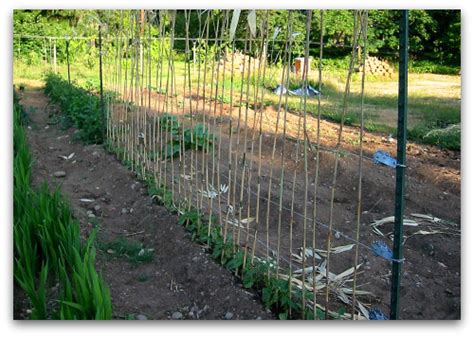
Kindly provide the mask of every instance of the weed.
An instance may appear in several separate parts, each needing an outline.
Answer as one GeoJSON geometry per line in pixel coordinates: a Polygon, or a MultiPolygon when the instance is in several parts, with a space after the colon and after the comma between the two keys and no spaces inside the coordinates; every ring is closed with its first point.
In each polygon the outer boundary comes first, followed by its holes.
{"type": "Polygon", "coordinates": [[[138,277],[138,281],[141,282],[145,282],[149,281],[150,277],[149,275],[145,274],[140,274],[138,277]]]}
{"type": "Polygon", "coordinates": [[[150,262],[153,260],[154,250],[146,248],[140,243],[136,241],[128,240],[124,239],[122,236],[112,241],[106,242],[98,241],[98,248],[104,251],[114,257],[126,258],[128,261],[134,265],[150,262]]]}

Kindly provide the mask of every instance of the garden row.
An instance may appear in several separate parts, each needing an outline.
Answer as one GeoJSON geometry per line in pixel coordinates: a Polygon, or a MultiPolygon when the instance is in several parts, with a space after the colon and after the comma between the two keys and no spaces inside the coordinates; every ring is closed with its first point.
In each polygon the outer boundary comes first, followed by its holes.
{"type": "MultiPolygon", "coordinates": [[[[280,270],[276,271],[276,262],[272,259],[261,259],[249,253],[234,243],[230,233],[226,237],[216,217],[209,217],[197,208],[181,205],[177,206],[173,199],[171,191],[164,186],[159,186],[154,176],[136,173],[148,186],[149,193],[152,198],[171,212],[179,215],[179,224],[183,225],[192,235],[192,240],[207,247],[209,253],[215,261],[230,271],[241,277],[244,288],[253,288],[260,294],[263,304],[270,309],[281,319],[295,318],[316,319],[332,318],[336,319],[351,316],[342,309],[338,312],[329,312],[327,316],[320,304],[315,308],[310,304],[313,300],[314,293],[290,285],[291,279],[280,270]]],[[[160,119],[163,128],[173,135],[163,155],[165,158],[174,156],[181,151],[187,149],[204,151],[213,141],[214,136],[210,134],[199,124],[192,129],[185,129],[183,133],[177,134],[178,122],[174,116],[164,114],[160,119]]],[[[66,114],[72,113],[70,117],[74,120],[78,120],[74,114],[74,107],[68,106],[68,102],[72,105],[81,96],[87,101],[90,95],[54,75],[48,75],[46,85],[47,93],[54,102],[58,102],[57,98],[61,97],[59,103],[66,114]]],[[[106,142],[109,151],[121,157],[123,149],[117,148],[106,142]]],[[[132,170],[133,164],[125,159],[123,163],[132,170]]],[[[76,126],[80,129],[81,125],[76,122],[76,126]]],[[[92,113],[97,114],[100,110],[98,109],[92,113]]],[[[97,118],[92,115],[91,120],[97,118]]]]}
{"type": "Polygon", "coordinates": [[[107,286],[95,269],[95,259],[96,253],[94,245],[95,232],[92,233],[86,241],[81,240],[79,223],[73,218],[70,206],[66,202],[58,189],[51,193],[46,183],[36,189],[31,186],[32,160],[28,147],[24,125],[24,111],[14,95],[14,164],[13,168],[14,182],[14,278],[16,283],[24,292],[31,303],[31,319],[111,319],[112,315],[111,297],[107,286]]]}

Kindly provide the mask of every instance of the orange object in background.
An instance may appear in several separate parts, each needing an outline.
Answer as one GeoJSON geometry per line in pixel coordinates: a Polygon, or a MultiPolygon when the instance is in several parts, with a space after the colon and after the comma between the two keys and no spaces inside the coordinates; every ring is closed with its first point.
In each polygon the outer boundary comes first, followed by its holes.
{"type": "MultiPolygon", "coordinates": [[[[301,76],[300,75],[303,71],[304,67],[305,59],[304,57],[294,58],[294,69],[297,76],[301,76]]],[[[311,58],[309,58],[308,61],[308,74],[311,70],[311,58]]]]}

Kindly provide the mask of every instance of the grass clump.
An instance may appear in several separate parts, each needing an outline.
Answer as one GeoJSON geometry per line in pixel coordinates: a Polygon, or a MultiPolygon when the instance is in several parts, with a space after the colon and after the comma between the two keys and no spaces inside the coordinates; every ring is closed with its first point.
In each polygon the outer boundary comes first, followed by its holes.
{"type": "Polygon", "coordinates": [[[122,237],[120,237],[112,241],[106,242],[99,242],[98,247],[102,250],[114,257],[125,258],[132,264],[136,265],[153,261],[154,249],[145,248],[142,243],[136,241],[128,240],[122,237]]]}
{"type": "Polygon", "coordinates": [[[438,146],[444,148],[452,150],[460,150],[461,146],[461,128],[460,124],[455,124],[441,129],[434,129],[428,132],[423,136],[422,141],[426,143],[438,146]]]}

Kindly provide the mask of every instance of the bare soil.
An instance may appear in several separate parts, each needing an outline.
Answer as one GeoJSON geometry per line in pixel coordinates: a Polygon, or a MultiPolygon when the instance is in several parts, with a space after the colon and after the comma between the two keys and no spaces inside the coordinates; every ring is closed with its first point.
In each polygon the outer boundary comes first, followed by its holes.
{"type": "MultiPolygon", "coordinates": [[[[306,235],[306,247],[311,247],[311,235],[316,231],[316,248],[325,249],[328,236],[326,227],[318,225],[313,229],[309,220],[305,227],[302,215],[305,210],[305,182],[302,140],[298,149],[298,139],[304,140],[300,116],[288,112],[285,119],[273,105],[265,107],[262,114],[251,109],[232,107],[194,95],[184,98],[183,108],[168,111],[177,115],[185,126],[190,127],[188,116],[193,113],[194,123],[207,122],[214,133],[221,137],[216,150],[221,156],[220,162],[208,154],[194,156],[192,163],[187,152],[183,167],[178,166],[178,160],[170,161],[165,167],[168,185],[176,189],[176,175],[184,169],[192,179],[180,180],[181,185],[193,200],[199,199],[195,189],[204,189],[209,181],[232,186],[228,194],[216,201],[204,200],[203,207],[224,219],[228,199],[240,218],[257,217],[261,220],[247,225],[242,229],[229,226],[239,244],[248,251],[252,250],[252,237],[258,238],[254,254],[265,257],[267,237],[270,250],[274,252],[279,248],[282,264],[293,263],[294,268],[300,267],[291,257],[302,246],[306,235]],[[258,180],[259,149],[258,143],[260,116],[263,116],[262,125],[261,176],[258,180]],[[277,208],[280,201],[279,186],[281,169],[283,169],[283,186],[281,224],[277,208]],[[230,151],[233,164],[230,176],[227,159],[230,151]],[[271,161],[274,141],[276,157],[271,161]],[[193,103],[193,112],[188,108],[189,100],[193,103]],[[233,132],[229,133],[229,121],[233,124],[233,132]],[[259,199],[254,194],[260,185],[259,199]],[[237,171],[237,184],[232,183],[237,171]],[[283,136],[284,123],[286,119],[286,130],[283,136]],[[285,147],[285,155],[279,157],[285,147]]],[[[404,246],[405,258],[401,288],[401,319],[460,319],[460,235],[429,230],[432,234],[418,234],[407,239],[404,246]]],[[[372,231],[371,222],[394,215],[395,195],[395,170],[389,167],[375,164],[371,159],[375,151],[384,150],[396,158],[396,140],[386,135],[365,133],[363,141],[361,223],[360,237],[362,270],[358,278],[358,285],[376,296],[362,300],[366,305],[379,307],[388,315],[390,299],[391,263],[373,254],[368,247],[376,240],[383,240],[390,246],[392,241],[387,237],[383,238],[372,231]]],[[[461,157],[459,152],[444,150],[435,147],[409,143],[407,149],[406,216],[415,213],[434,216],[453,223],[451,230],[460,230],[460,215],[461,157]]],[[[348,154],[339,158],[333,210],[333,229],[343,235],[337,237],[331,234],[332,247],[354,243],[347,238],[356,238],[356,226],[359,162],[357,155],[359,132],[357,128],[344,126],[341,147],[348,154]]],[[[309,218],[312,214],[313,201],[316,197],[317,221],[327,226],[330,222],[332,183],[336,158],[332,151],[322,151],[320,155],[318,190],[315,195],[313,181],[317,166],[314,148],[309,153],[308,168],[310,185],[307,200],[309,218]]],[[[139,131],[145,133],[145,147],[160,147],[160,139],[153,135],[153,110],[148,112],[148,119],[142,111],[136,116],[129,112],[126,116],[120,106],[114,108],[114,125],[118,127],[129,118],[147,121],[147,127],[137,124],[130,137],[136,140],[139,131]]],[[[321,148],[334,150],[338,141],[339,125],[321,120],[321,148]]],[[[339,273],[353,266],[353,251],[332,256],[331,272],[339,273]]],[[[317,132],[317,118],[307,115],[307,136],[315,147],[317,132]]],[[[164,102],[175,98],[152,94],[152,100],[160,113],[164,102]]],[[[329,308],[336,310],[342,305],[334,296],[329,308]]],[[[135,151],[140,152],[144,149],[135,143],[135,151]]],[[[119,139],[117,145],[123,147],[127,144],[119,139]]],[[[152,160],[146,162],[146,166],[153,167],[152,160]]],[[[390,232],[390,225],[385,225],[385,232],[390,232]]]]}
{"type": "MultiPolygon", "coordinates": [[[[184,228],[177,224],[177,216],[171,214],[164,208],[155,204],[135,175],[125,168],[114,156],[107,153],[101,146],[91,145],[86,146],[75,140],[75,129],[62,130],[58,124],[54,125],[50,117],[55,113],[55,108],[48,104],[48,98],[40,90],[26,90],[20,102],[26,109],[30,121],[27,133],[31,151],[34,158],[33,183],[37,185],[47,180],[51,186],[60,186],[63,194],[72,205],[75,217],[80,221],[82,234],[85,238],[95,226],[99,226],[98,241],[107,242],[121,236],[128,240],[133,240],[143,243],[144,247],[154,249],[154,258],[152,262],[135,265],[122,258],[114,258],[104,251],[98,250],[97,267],[110,287],[112,298],[114,319],[122,319],[143,315],[150,319],[171,319],[173,313],[180,312],[183,319],[224,319],[226,315],[235,319],[273,319],[273,315],[261,305],[256,293],[243,289],[238,279],[214,262],[205,252],[205,248],[193,243],[184,228]],[[65,178],[56,178],[52,175],[57,171],[66,171],[65,178]],[[73,153],[71,160],[59,158],[73,153]],[[94,200],[90,203],[80,202],[84,198],[94,200]],[[93,211],[95,218],[89,216],[86,211],[93,211]]],[[[21,294],[16,294],[17,299],[22,301],[21,294]]]]}
{"type": "MultiPolygon", "coordinates": [[[[86,236],[92,225],[85,212],[99,205],[101,210],[96,215],[102,227],[99,239],[110,240],[122,234],[143,242],[145,246],[155,248],[156,256],[153,263],[134,267],[121,260],[113,260],[104,252],[99,255],[98,265],[111,287],[116,317],[140,313],[156,319],[168,318],[172,312],[182,311],[185,317],[194,303],[201,309],[207,304],[209,308],[199,318],[221,318],[229,311],[234,313],[234,318],[272,318],[255,300],[255,294],[247,294],[229,273],[216,265],[203,252],[203,248],[191,243],[188,236],[167,211],[153,204],[133,175],[112,156],[108,155],[99,146],[85,146],[74,141],[74,130],[62,131],[58,125],[48,125],[48,114],[55,111],[41,92],[27,91],[22,101],[25,106],[37,107],[31,112],[32,126],[29,136],[36,163],[34,168],[38,182],[46,178],[53,182],[52,173],[62,169],[68,174],[59,181],[65,194],[71,201],[86,236]],[[75,152],[73,160],[65,161],[57,156],[75,152]],[[95,199],[95,203],[84,205],[79,198],[95,199]],[[134,211],[122,213],[123,208],[134,211]],[[148,277],[146,282],[137,281],[148,277]]],[[[213,126],[213,132],[222,136],[219,150],[226,159],[232,145],[232,160],[240,164],[244,152],[246,157],[243,200],[239,200],[240,186],[236,185],[227,193],[232,205],[241,204],[241,217],[258,216],[261,220],[248,225],[245,230],[229,226],[235,237],[240,234],[240,244],[250,250],[247,233],[257,236],[256,255],[265,256],[267,234],[272,251],[277,249],[279,216],[274,203],[280,203],[278,189],[280,169],[284,169],[283,186],[284,190],[280,249],[282,258],[291,261],[291,253],[303,246],[303,238],[306,234],[306,246],[311,247],[311,236],[315,231],[317,248],[325,248],[328,230],[322,226],[311,227],[303,222],[305,177],[302,156],[302,145],[296,152],[297,140],[303,137],[298,131],[299,116],[288,112],[286,136],[282,138],[283,118],[275,131],[279,112],[273,107],[265,108],[263,121],[261,178],[258,182],[258,148],[245,147],[244,125],[249,125],[247,137],[252,138],[252,126],[259,126],[259,115],[252,110],[224,107],[222,112],[212,113],[215,103],[207,102],[206,111],[194,111],[196,118],[205,113],[213,126]],[[257,197],[247,191],[254,191],[259,183],[261,189],[259,214],[256,209],[257,197]],[[234,131],[231,139],[227,131],[229,119],[233,121],[234,131]],[[267,232],[266,225],[267,197],[271,200],[267,232]],[[271,160],[275,134],[277,138],[275,161],[271,160]],[[286,153],[280,167],[280,153],[285,145],[286,153]],[[235,128],[239,119],[242,126],[240,134],[235,128]],[[288,209],[292,207],[296,210],[294,216],[288,209]],[[274,187],[268,195],[269,183],[274,187]]],[[[439,233],[431,235],[416,235],[407,240],[404,247],[406,261],[403,266],[401,319],[460,319],[461,279],[460,235],[439,233]]],[[[458,224],[455,228],[460,229],[460,153],[409,143],[408,148],[406,214],[419,213],[432,215],[458,224]]],[[[390,241],[375,234],[368,224],[394,214],[395,171],[389,167],[376,165],[369,159],[376,150],[384,150],[395,156],[396,141],[382,135],[366,134],[364,138],[364,158],[362,162],[362,210],[360,242],[367,246],[376,240],[390,241]]],[[[332,237],[334,247],[351,243],[345,237],[356,238],[355,223],[357,208],[358,157],[349,153],[357,153],[358,129],[344,126],[342,147],[349,155],[340,157],[335,191],[333,219],[334,229],[344,235],[332,237]]],[[[389,312],[391,263],[372,254],[368,249],[361,247],[362,271],[357,278],[362,290],[370,290],[375,296],[364,299],[363,303],[381,308],[385,313],[389,312]]],[[[334,153],[322,151],[320,156],[318,192],[314,194],[314,185],[310,185],[307,198],[309,215],[316,197],[318,223],[328,224],[330,218],[332,183],[335,161],[334,153]]],[[[229,185],[227,160],[222,159],[214,176],[197,173],[204,163],[211,173],[210,154],[200,155],[194,163],[188,162],[181,168],[176,162],[168,163],[166,176],[186,170],[195,180],[181,180],[183,191],[191,191],[196,187],[202,187],[206,177],[229,185]]],[[[336,146],[339,125],[321,120],[321,145],[328,150],[336,146]]],[[[353,251],[331,256],[331,272],[342,272],[353,265],[353,251]]],[[[213,203],[204,199],[204,207],[218,214],[226,209],[227,201],[224,197],[213,203]]],[[[308,116],[308,138],[315,143],[317,119],[308,116]]],[[[315,153],[310,151],[308,163],[311,183],[316,171],[315,153]]],[[[146,141],[150,139],[149,130],[136,128],[130,138],[135,139],[138,132],[144,132],[146,141]]],[[[333,298],[330,307],[336,311],[342,304],[333,298]]],[[[116,122],[126,119],[117,108],[116,122]]],[[[238,164],[233,170],[240,174],[242,169],[238,164]]],[[[175,181],[168,179],[168,186],[175,186],[175,181]]],[[[180,114],[190,114],[186,108],[180,114]]]]}

